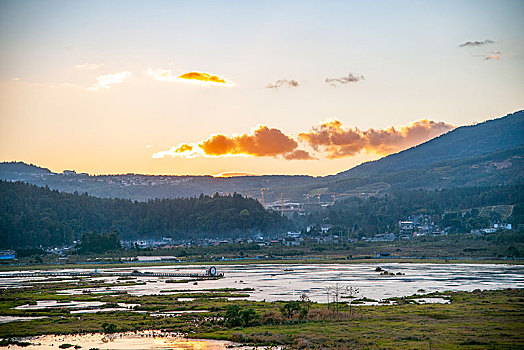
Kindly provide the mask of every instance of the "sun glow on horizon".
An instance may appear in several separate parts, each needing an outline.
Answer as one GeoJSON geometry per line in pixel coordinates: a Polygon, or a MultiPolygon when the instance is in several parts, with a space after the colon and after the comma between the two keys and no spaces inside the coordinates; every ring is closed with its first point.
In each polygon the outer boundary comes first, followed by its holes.
{"type": "Polygon", "coordinates": [[[250,173],[242,172],[223,172],[215,175],[211,175],[215,178],[227,178],[234,177],[253,176],[262,176],[259,174],[250,173]]]}

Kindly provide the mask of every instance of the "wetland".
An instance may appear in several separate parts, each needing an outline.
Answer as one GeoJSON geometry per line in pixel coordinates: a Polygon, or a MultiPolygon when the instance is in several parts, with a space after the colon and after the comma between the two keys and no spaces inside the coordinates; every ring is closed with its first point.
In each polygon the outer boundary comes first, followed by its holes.
{"type": "Polygon", "coordinates": [[[364,264],[296,264],[222,265],[217,268],[225,277],[220,279],[168,278],[147,276],[147,272],[158,273],[168,272],[200,273],[208,266],[194,265],[173,265],[99,269],[100,273],[138,271],[146,274],[134,277],[110,276],[77,276],[21,278],[4,276],[17,271],[2,272],[0,299],[0,336],[5,344],[11,343],[50,344],[72,344],[84,348],[117,349],[135,336],[148,341],[140,346],[146,349],[218,349],[241,346],[277,346],[290,349],[357,348],[457,348],[513,348],[524,344],[524,266],[504,264],[410,264],[391,262],[364,264]],[[198,341],[187,343],[187,339],[209,339],[233,342],[229,343],[198,341]],[[113,341],[97,345],[104,337],[113,341]],[[147,331],[150,337],[136,335],[147,331]],[[78,337],[71,342],[68,337],[78,337]]]}

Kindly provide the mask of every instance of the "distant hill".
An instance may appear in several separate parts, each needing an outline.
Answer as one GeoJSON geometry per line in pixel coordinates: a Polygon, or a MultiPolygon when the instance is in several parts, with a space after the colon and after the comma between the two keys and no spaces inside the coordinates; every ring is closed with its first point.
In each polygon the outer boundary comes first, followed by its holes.
{"type": "Polygon", "coordinates": [[[336,193],[350,193],[358,194],[365,193],[378,194],[395,190],[459,188],[460,187],[489,186],[510,185],[524,182],[524,146],[490,153],[474,157],[437,162],[428,167],[418,167],[390,172],[385,170],[379,173],[362,172],[357,174],[352,173],[344,176],[335,176],[333,181],[328,183],[328,191],[336,193]]]}
{"type": "Polygon", "coordinates": [[[43,174],[41,173],[48,174],[52,172],[49,169],[40,167],[32,164],[27,164],[23,162],[4,162],[0,164],[0,174],[5,173],[21,173],[28,174],[32,173],[37,174],[43,174]]]}
{"type": "Polygon", "coordinates": [[[201,194],[228,193],[236,192],[262,201],[261,189],[264,188],[264,199],[266,204],[272,201],[280,201],[281,192],[286,200],[327,204],[346,197],[379,195],[396,190],[449,188],[469,186],[489,186],[508,185],[524,182],[524,110],[509,115],[472,126],[460,127],[441,136],[406,150],[372,162],[368,162],[338,174],[324,177],[271,175],[267,176],[246,176],[226,178],[215,178],[211,176],[154,176],[135,174],[93,176],[71,172],[60,174],[51,172],[47,169],[21,163],[0,163],[0,179],[11,181],[21,181],[67,192],[86,192],[94,196],[132,199],[142,201],[157,198],[173,198],[197,196],[201,194]]]}
{"type": "Polygon", "coordinates": [[[424,143],[392,155],[387,156],[376,161],[367,162],[346,171],[337,174],[337,176],[344,176],[357,177],[398,172],[413,169],[425,169],[440,162],[462,159],[467,159],[503,150],[515,148],[524,145],[524,112],[522,110],[501,118],[487,121],[476,125],[460,127],[424,143]]]}

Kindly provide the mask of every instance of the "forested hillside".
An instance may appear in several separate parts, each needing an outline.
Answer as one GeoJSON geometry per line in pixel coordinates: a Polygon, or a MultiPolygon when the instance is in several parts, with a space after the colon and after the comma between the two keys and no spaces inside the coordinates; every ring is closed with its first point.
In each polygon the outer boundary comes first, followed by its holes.
{"type": "Polygon", "coordinates": [[[484,187],[473,187],[426,191],[422,190],[404,191],[395,191],[390,194],[379,197],[362,198],[356,197],[337,202],[325,211],[315,213],[308,216],[307,223],[311,224],[320,223],[327,223],[344,226],[354,232],[356,236],[369,236],[373,234],[387,232],[396,232],[398,221],[405,220],[410,216],[423,214],[432,216],[435,222],[440,223],[441,228],[457,224],[458,232],[466,233],[472,229],[483,228],[495,222],[507,221],[516,225],[524,223],[524,184],[519,185],[484,187]],[[496,205],[512,205],[512,211],[510,217],[504,218],[495,211],[480,214],[479,208],[496,205]],[[462,212],[469,216],[462,219],[462,212]],[[460,223],[451,221],[460,218],[460,223]],[[453,213],[460,211],[460,215],[453,213]]]}
{"type": "Polygon", "coordinates": [[[146,202],[139,202],[121,199],[104,199],[76,193],[72,194],[64,193],[23,183],[15,183],[0,181],[0,248],[32,247],[37,246],[56,246],[70,243],[86,232],[106,233],[115,230],[119,232],[122,238],[134,238],[171,237],[178,239],[210,236],[217,237],[244,235],[249,233],[274,231],[287,228],[290,223],[277,213],[264,210],[256,200],[243,197],[238,194],[223,196],[218,195],[190,198],[153,200],[146,202]]]}
{"type": "Polygon", "coordinates": [[[439,162],[427,168],[422,167],[395,172],[384,171],[373,175],[363,175],[358,177],[346,176],[340,176],[334,177],[335,181],[328,184],[329,192],[341,193],[350,191],[363,192],[369,185],[384,183],[388,185],[389,191],[420,189],[434,189],[468,187],[481,187],[517,184],[522,183],[524,178],[524,147],[521,146],[507,150],[498,151],[475,157],[439,162]]]}

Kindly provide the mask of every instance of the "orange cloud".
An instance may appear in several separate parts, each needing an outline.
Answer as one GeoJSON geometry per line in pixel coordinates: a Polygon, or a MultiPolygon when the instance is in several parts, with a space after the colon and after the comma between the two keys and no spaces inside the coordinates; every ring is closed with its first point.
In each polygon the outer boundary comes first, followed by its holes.
{"type": "Polygon", "coordinates": [[[357,128],[353,128],[349,129],[345,128],[341,122],[336,120],[324,123],[316,127],[314,127],[312,131],[300,133],[299,139],[306,142],[310,145],[317,151],[327,153],[326,157],[331,159],[343,157],[352,156],[362,151],[384,155],[402,150],[418,144],[442,134],[454,128],[454,126],[446,123],[430,121],[425,119],[400,128],[391,127],[386,129],[369,129],[363,132],[357,128]]]}
{"type": "Polygon", "coordinates": [[[177,146],[173,146],[170,150],[157,152],[152,155],[152,158],[176,157],[194,158],[203,155],[201,150],[195,149],[195,146],[187,144],[180,144],[177,146]]]}
{"type": "Polygon", "coordinates": [[[243,134],[236,136],[227,136],[220,134],[214,135],[207,139],[194,144],[182,144],[173,147],[169,150],[155,153],[152,158],[163,158],[167,156],[174,157],[186,157],[190,158],[200,156],[209,156],[213,157],[222,156],[235,156],[244,155],[260,157],[280,157],[290,160],[300,160],[317,159],[304,150],[297,150],[298,142],[278,129],[265,126],[260,126],[249,134],[243,134]]]}
{"type": "Polygon", "coordinates": [[[178,153],[186,152],[188,151],[192,151],[193,147],[191,145],[185,144],[181,144],[175,151],[178,153]]]}
{"type": "Polygon", "coordinates": [[[175,75],[168,69],[160,69],[154,70],[150,67],[146,73],[151,76],[158,81],[177,82],[195,83],[201,85],[230,87],[234,85],[234,83],[216,75],[211,74],[202,72],[194,72],[185,73],[181,75],[175,75]]]}
{"type": "Polygon", "coordinates": [[[203,150],[205,154],[217,156],[222,155],[238,155],[243,154],[257,156],[276,156],[292,152],[299,145],[294,139],[286,135],[279,130],[274,128],[270,128],[266,126],[261,126],[256,129],[252,135],[246,134],[230,137],[222,135],[216,135],[207,140],[201,142],[198,146],[203,150]]]}
{"type": "Polygon", "coordinates": [[[207,82],[221,83],[225,84],[227,83],[223,78],[205,73],[195,72],[189,72],[191,73],[186,73],[179,76],[182,79],[195,80],[207,82]]]}
{"type": "Polygon", "coordinates": [[[423,142],[440,135],[454,128],[454,126],[443,122],[436,122],[424,119],[402,127],[392,127],[384,129],[369,129],[363,132],[357,128],[345,128],[341,121],[336,120],[323,123],[309,131],[300,133],[297,141],[292,135],[287,135],[278,129],[265,126],[260,126],[251,132],[235,136],[228,136],[221,134],[217,134],[197,143],[181,144],[170,149],[153,154],[153,158],[176,157],[183,157],[190,158],[204,156],[210,157],[233,156],[278,157],[288,160],[306,160],[319,159],[315,156],[323,156],[330,159],[352,156],[364,151],[370,153],[385,155],[405,149],[423,142]],[[308,147],[314,150],[313,154],[307,150],[308,147]],[[305,147],[299,149],[299,142],[305,147]]]}

